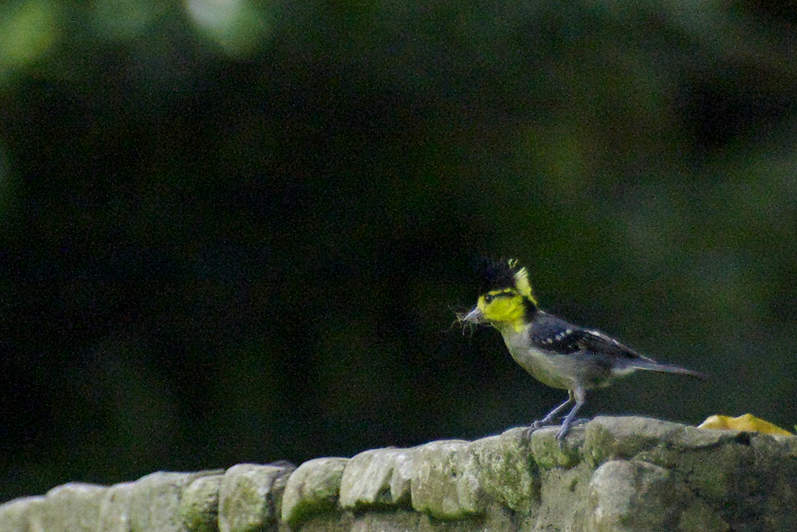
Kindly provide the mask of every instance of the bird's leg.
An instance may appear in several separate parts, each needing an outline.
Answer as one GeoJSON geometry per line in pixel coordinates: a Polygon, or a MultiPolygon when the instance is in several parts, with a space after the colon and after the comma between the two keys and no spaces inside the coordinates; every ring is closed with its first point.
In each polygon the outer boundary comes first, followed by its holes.
{"type": "Polygon", "coordinates": [[[561,427],[556,436],[557,439],[561,442],[565,437],[574,421],[575,416],[579,410],[584,404],[586,400],[586,392],[581,388],[577,388],[570,392],[572,400],[574,397],[576,403],[564,419],[561,427]]]}
{"type": "Polygon", "coordinates": [[[554,408],[543,418],[539,420],[532,422],[529,428],[532,431],[542,427],[546,425],[553,424],[556,414],[557,414],[574,400],[572,392],[568,390],[568,399],[554,408]]]}

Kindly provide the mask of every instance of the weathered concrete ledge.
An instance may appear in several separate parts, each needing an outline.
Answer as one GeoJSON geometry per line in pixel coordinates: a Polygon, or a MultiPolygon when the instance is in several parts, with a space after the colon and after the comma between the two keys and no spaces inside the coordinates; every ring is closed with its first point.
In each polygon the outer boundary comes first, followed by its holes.
{"type": "Polygon", "coordinates": [[[574,428],[561,448],[555,438],[556,428],[538,430],[528,439],[521,428],[471,442],[457,440],[437,441],[407,449],[388,448],[365,451],[351,458],[317,458],[295,467],[283,462],[264,465],[240,464],[223,471],[191,473],[153,473],[133,482],[106,487],[76,483],[56,487],[43,496],[21,498],[0,505],[0,531],[125,531],[384,530],[595,530],[774,531],[797,530],[797,438],[731,431],[706,430],[642,417],[598,417],[585,425],[574,428]]]}

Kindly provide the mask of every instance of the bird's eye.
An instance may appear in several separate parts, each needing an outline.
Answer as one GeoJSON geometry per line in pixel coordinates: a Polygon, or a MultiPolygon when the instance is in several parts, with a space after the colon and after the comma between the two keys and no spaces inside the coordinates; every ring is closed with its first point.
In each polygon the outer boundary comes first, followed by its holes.
{"type": "Polygon", "coordinates": [[[490,303],[493,301],[494,297],[493,295],[488,294],[484,296],[485,303],[490,303]]]}

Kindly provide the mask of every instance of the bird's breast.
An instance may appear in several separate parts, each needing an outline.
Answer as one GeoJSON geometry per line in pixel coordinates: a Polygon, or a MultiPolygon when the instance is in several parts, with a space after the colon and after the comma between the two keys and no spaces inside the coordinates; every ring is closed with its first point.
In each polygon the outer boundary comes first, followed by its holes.
{"type": "Polygon", "coordinates": [[[528,346],[521,339],[505,336],[504,340],[513,359],[518,364],[536,379],[549,387],[564,389],[572,389],[576,381],[566,355],[551,354],[528,346]]]}
{"type": "Polygon", "coordinates": [[[576,352],[564,354],[546,351],[530,345],[522,334],[503,334],[504,340],[513,359],[530,374],[539,381],[550,387],[571,390],[576,388],[589,389],[600,388],[611,384],[615,377],[619,376],[612,373],[613,364],[610,356],[591,352],[576,352]]]}

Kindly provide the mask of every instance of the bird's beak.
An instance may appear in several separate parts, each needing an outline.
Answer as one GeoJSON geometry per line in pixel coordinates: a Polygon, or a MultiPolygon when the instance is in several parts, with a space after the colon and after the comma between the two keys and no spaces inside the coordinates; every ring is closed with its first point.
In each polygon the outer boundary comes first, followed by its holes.
{"type": "Polygon", "coordinates": [[[463,322],[476,324],[480,324],[485,322],[483,314],[477,305],[468,313],[461,317],[460,321],[463,322]]]}

